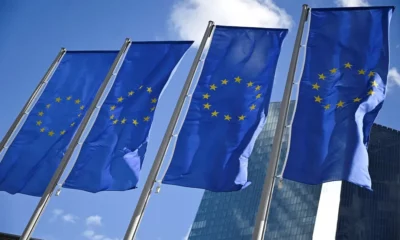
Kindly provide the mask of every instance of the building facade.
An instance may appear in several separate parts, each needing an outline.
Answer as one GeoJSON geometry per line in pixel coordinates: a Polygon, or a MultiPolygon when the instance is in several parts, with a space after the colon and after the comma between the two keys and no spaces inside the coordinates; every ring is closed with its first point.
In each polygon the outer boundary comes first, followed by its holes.
{"type": "MultiPolygon", "coordinates": [[[[19,240],[20,238],[20,236],[12,234],[5,233],[1,233],[0,231],[0,240],[19,240]]],[[[42,239],[30,238],[32,240],[40,240],[42,239]]]]}
{"type": "MultiPolygon", "coordinates": [[[[373,192],[361,188],[343,181],[338,197],[340,201],[338,208],[336,235],[336,240],[400,240],[400,132],[380,125],[374,124],[371,131],[371,136],[368,149],[370,162],[369,169],[372,181],[373,192]]],[[[211,239],[251,240],[270,153],[280,108],[280,103],[275,102],[270,104],[267,122],[256,142],[253,152],[249,160],[248,177],[252,184],[242,191],[226,193],[217,193],[205,191],[196,216],[189,236],[189,240],[207,240],[211,239]]],[[[265,238],[269,240],[312,240],[321,191],[321,185],[307,185],[291,181],[283,180],[282,184],[276,184],[274,191],[265,238]]],[[[288,136],[285,132],[279,166],[279,174],[287,151],[288,136]]],[[[292,101],[288,116],[292,115],[294,102],[292,101]]]]}
{"type": "MultiPolygon", "coordinates": [[[[273,138],[278,120],[280,106],[280,102],[272,102],[269,107],[269,111],[266,124],[258,138],[249,161],[248,174],[248,178],[251,183],[247,188],[238,192],[220,193],[205,191],[192,227],[189,237],[190,240],[228,239],[237,240],[251,239],[260,199],[270,153],[272,148],[273,138]]],[[[281,185],[275,187],[269,218],[268,228],[265,239],[273,240],[277,239],[282,240],[305,240],[311,239],[317,210],[321,186],[312,186],[284,180],[281,185]]],[[[282,147],[281,160],[279,166],[282,167],[282,160],[286,157],[288,134],[285,133],[282,147]]],[[[293,111],[294,103],[292,100],[289,111],[289,116],[291,116],[293,111]]]]}
{"type": "Polygon", "coordinates": [[[343,182],[341,191],[339,212],[336,236],[337,240],[396,240],[400,239],[400,132],[380,125],[375,124],[371,131],[371,137],[368,149],[369,155],[369,171],[372,182],[372,192],[361,188],[347,182],[343,182]]]}

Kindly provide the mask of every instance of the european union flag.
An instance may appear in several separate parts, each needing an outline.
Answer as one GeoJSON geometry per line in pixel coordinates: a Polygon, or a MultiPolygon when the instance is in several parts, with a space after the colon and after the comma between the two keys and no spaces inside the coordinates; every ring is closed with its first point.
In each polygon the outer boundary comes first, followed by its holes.
{"type": "Polygon", "coordinates": [[[282,43],[287,33],[287,29],[273,29],[237,27],[216,26],[210,48],[197,86],[194,92],[188,112],[178,137],[174,154],[170,165],[162,183],[187,187],[206,189],[218,192],[240,190],[248,185],[247,176],[248,157],[251,153],[256,139],[265,124],[276,67],[282,43]]]}
{"type": "Polygon", "coordinates": [[[291,139],[286,168],[283,177],[292,180],[308,184],[319,184],[330,181],[345,180],[371,190],[371,181],[368,171],[368,157],[367,148],[370,130],[376,117],[384,102],[389,64],[389,25],[393,9],[392,7],[369,7],[361,8],[311,9],[311,22],[304,69],[301,81],[297,105],[291,132],[291,139]]]}
{"type": "Polygon", "coordinates": [[[26,121],[10,146],[3,159],[0,163],[0,190],[13,194],[20,193],[35,196],[41,196],[49,183],[79,125],[118,53],[119,52],[67,52],[62,59],[45,89],[30,113],[26,121]]]}
{"type": "Polygon", "coordinates": [[[133,42],[127,53],[120,70],[112,87],[86,140],[83,145],[77,160],[63,187],[82,190],[90,192],[109,191],[122,191],[136,188],[142,163],[145,155],[148,141],[148,136],[156,107],[161,93],[169,78],[171,73],[186,51],[192,45],[193,41],[173,42],[133,42]]]}

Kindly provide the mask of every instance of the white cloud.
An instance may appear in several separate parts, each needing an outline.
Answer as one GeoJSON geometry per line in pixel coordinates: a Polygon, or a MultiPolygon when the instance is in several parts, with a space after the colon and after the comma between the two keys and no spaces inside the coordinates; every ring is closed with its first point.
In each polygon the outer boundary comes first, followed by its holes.
{"type": "Polygon", "coordinates": [[[100,234],[96,234],[93,230],[87,230],[82,233],[83,236],[90,240],[119,240],[119,238],[114,238],[114,239],[100,234]]]}
{"type": "Polygon", "coordinates": [[[394,86],[400,86],[400,73],[397,69],[396,67],[391,67],[388,73],[388,88],[392,88],[394,86]]]}
{"type": "Polygon", "coordinates": [[[173,31],[178,34],[180,38],[187,40],[195,40],[198,46],[208,22],[211,20],[218,25],[249,26],[254,27],[277,28],[290,28],[293,23],[291,16],[287,14],[285,10],[279,7],[271,0],[185,0],[181,0],[175,4],[169,20],[173,31]]]}
{"type": "Polygon", "coordinates": [[[85,230],[87,231],[84,231],[82,235],[90,239],[91,237],[95,235],[94,231],[90,230],[85,230]]]}
{"type": "Polygon", "coordinates": [[[71,214],[67,214],[63,215],[62,219],[66,222],[75,223],[78,218],[78,217],[71,214]]]}
{"type": "Polygon", "coordinates": [[[61,215],[64,211],[61,209],[54,209],[53,211],[53,215],[57,216],[61,215]]]}
{"type": "Polygon", "coordinates": [[[51,222],[52,222],[56,221],[59,216],[63,214],[64,211],[61,209],[55,209],[52,211],[52,215],[50,219],[48,220],[51,222]]]}
{"type": "Polygon", "coordinates": [[[361,6],[361,7],[365,6],[369,6],[368,0],[336,0],[336,4],[341,7],[357,7],[361,6]]]}
{"type": "Polygon", "coordinates": [[[93,215],[95,216],[89,216],[86,220],[86,224],[89,226],[101,226],[102,224],[102,217],[98,215],[93,215]]]}

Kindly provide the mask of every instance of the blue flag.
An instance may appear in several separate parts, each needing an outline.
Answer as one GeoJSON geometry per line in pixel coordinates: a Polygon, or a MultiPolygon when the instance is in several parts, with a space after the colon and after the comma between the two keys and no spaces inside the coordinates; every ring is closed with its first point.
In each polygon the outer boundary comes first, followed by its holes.
{"type": "Polygon", "coordinates": [[[174,154],[170,165],[164,178],[163,183],[220,192],[240,190],[248,185],[247,176],[248,159],[252,151],[256,139],[265,124],[276,67],[282,43],[287,33],[287,29],[270,29],[234,27],[216,26],[210,48],[197,86],[194,92],[188,112],[178,137],[174,154]]]}
{"type": "Polygon", "coordinates": [[[45,89],[30,113],[26,121],[10,146],[3,159],[0,163],[0,190],[13,194],[20,193],[35,196],[41,196],[45,190],[60,162],[73,136],[108,72],[118,52],[67,52],[58,66],[45,89]]]}
{"type": "Polygon", "coordinates": [[[181,42],[134,42],[130,47],[115,81],[86,140],[83,145],[77,160],[63,187],[82,190],[90,192],[109,191],[122,191],[136,188],[139,178],[139,174],[146,151],[148,140],[148,136],[156,107],[161,93],[176,65],[193,42],[189,41],[181,42]]]}
{"type": "Polygon", "coordinates": [[[309,184],[320,184],[324,182],[344,180],[371,190],[371,181],[368,171],[368,157],[367,148],[370,130],[376,117],[384,102],[389,64],[389,25],[393,10],[392,6],[363,8],[311,9],[311,24],[308,40],[305,64],[301,82],[296,110],[292,126],[290,146],[287,162],[283,177],[291,180],[309,184]]]}

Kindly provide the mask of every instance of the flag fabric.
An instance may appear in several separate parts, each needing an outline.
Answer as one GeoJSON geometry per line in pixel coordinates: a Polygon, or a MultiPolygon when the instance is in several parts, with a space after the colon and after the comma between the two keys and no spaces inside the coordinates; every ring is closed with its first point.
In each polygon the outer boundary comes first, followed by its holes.
{"type": "Polygon", "coordinates": [[[286,166],[283,177],[287,179],[308,184],[319,184],[331,181],[344,180],[371,190],[371,181],[368,170],[368,155],[367,148],[370,130],[378,113],[382,106],[385,98],[389,61],[389,27],[393,7],[368,7],[366,8],[345,8],[311,9],[311,23],[308,39],[305,64],[301,80],[297,104],[292,126],[290,145],[286,166]]]}
{"type": "Polygon", "coordinates": [[[107,74],[118,52],[81,52],[67,52],[62,59],[42,94],[38,100],[0,163],[0,190],[13,194],[20,193],[35,196],[41,196],[45,190],[60,162],[70,142],[107,74]]]}
{"type": "Polygon", "coordinates": [[[173,42],[133,42],[128,51],[113,86],[110,91],[88,136],[83,145],[77,160],[63,187],[91,192],[108,191],[122,191],[136,188],[139,178],[139,174],[146,151],[148,140],[149,131],[153,120],[153,116],[161,93],[175,67],[189,47],[192,45],[193,41],[175,41],[173,42]]]}
{"type": "Polygon", "coordinates": [[[187,115],[179,134],[172,159],[162,183],[187,187],[204,189],[217,192],[237,191],[249,185],[247,178],[248,159],[251,153],[256,139],[265,124],[276,67],[282,43],[287,33],[287,29],[275,29],[217,26],[197,85],[191,100],[187,115]]]}

